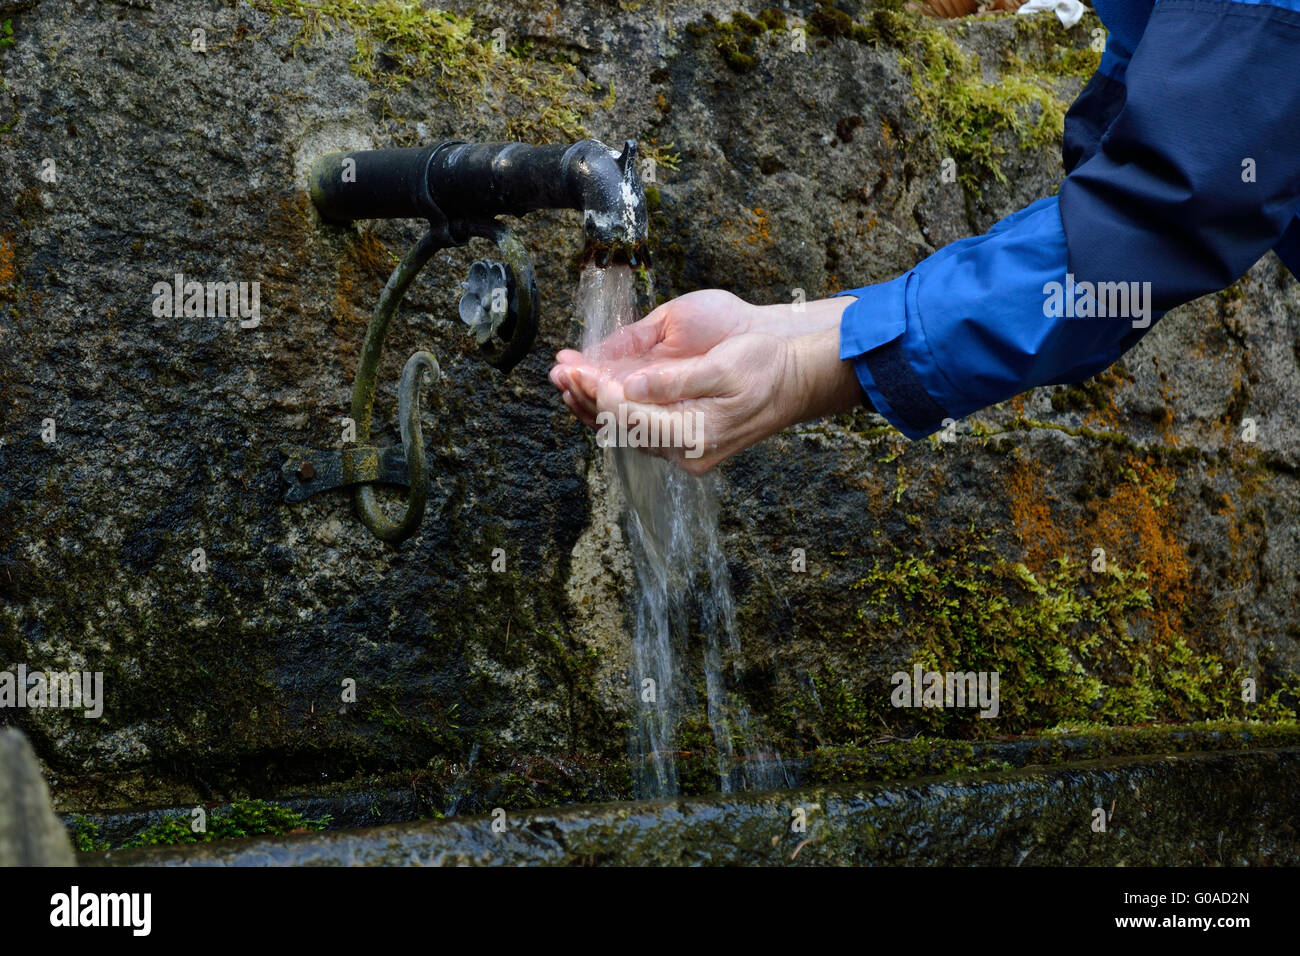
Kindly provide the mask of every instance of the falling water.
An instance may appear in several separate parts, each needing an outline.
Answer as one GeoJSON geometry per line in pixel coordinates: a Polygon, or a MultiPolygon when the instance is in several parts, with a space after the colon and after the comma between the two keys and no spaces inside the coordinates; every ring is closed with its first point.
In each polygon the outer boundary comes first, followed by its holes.
{"type": "MultiPolygon", "coordinates": [[[[702,667],[706,710],[717,751],[717,769],[721,789],[770,789],[789,784],[782,761],[768,748],[740,694],[741,653],[729,576],[718,533],[718,492],[714,476],[697,477],[660,458],[629,448],[606,449],[606,465],[612,464],[611,494],[621,495],[637,589],[634,618],[632,690],[639,710],[631,732],[630,747],[638,796],[649,797],[677,794],[676,738],[680,720],[697,704],[690,677],[702,667]],[[703,654],[691,640],[693,619],[703,640],[703,654]]],[[[638,319],[634,273],[627,266],[615,265],[606,268],[586,267],[578,291],[578,313],[584,323],[583,349],[600,361],[599,343],[611,332],[638,319]]]]}

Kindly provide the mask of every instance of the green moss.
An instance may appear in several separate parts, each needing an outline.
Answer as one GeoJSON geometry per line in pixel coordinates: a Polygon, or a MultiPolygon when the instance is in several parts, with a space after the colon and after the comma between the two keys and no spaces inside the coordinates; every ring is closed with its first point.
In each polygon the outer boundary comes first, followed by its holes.
{"type": "Polygon", "coordinates": [[[645,159],[652,160],[656,168],[662,167],[671,171],[676,171],[680,169],[681,154],[674,151],[673,143],[662,145],[652,142],[643,142],[639,146],[640,155],[645,159]]]}
{"type": "Polygon", "coordinates": [[[1061,83],[1094,72],[1100,56],[1088,46],[1078,47],[1076,37],[1091,35],[1080,27],[1071,34],[1050,17],[1017,18],[1016,29],[1026,56],[1010,56],[988,79],[977,55],[964,53],[952,34],[962,27],[906,9],[895,1],[874,4],[865,22],[860,24],[825,0],[809,17],[809,32],[827,38],[840,38],[896,49],[918,103],[917,120],[934,142],[940,156],[956,160],[958,178],[966,188],[976,189],[985,175],[1006,183],[999,160],[1006,150],[998,139],[1010,135],[1023,150],[1059,145],[1069,98],[1061,83]]]}
{"type": "Polygon", "coordinates": [[[259,800],[241,800],[213,811],[203,832],[194,832],[188,816],[183,817],[171,816],[141,831],[123,845],[121,849],[151,846],[202,843],[260,835],[281,835],[296,831],[319,831],[329,826],[330,818],[310,819],[289,808],[259,800]]]}
{"type": "Polygon", "coordinates": [[[775,8],[765,8],[756,15],[756,19],[768,30],[785,31],[788,27],[788,21],[785,11],[775,8]]]}
{"type": "Polygon", "coordinates": [[[968,742],[917,737],[909,740],[886,742],[873,747],[830,746],[819,749],[813,756],[808,773],[808,782],[842,782],[866,780],[894,780],[918,777],[1004,770],[1011,768],[1008,762],[996,758],[978,759],[973,745],[968,742]]]}
{"type": "Polygon", "coordinates": [[[836,678],[828,672],[811,677],[811,691],[797,698],[784,715],[788,723],[811,718],[813,734],[819,743],[831,743],[857,741],[868,735],[872,728],[878,726],[876,709],[858,697],[845,681],[836,678]]]}
{"type": "Polygon", "coordinates": [[[1248,276],[1244,276],[1239,280],[1216,294],[1221,303],[1225,304],[1235,302],[1245,301],[1246,295],[1245,288],[1249,281],[1248,276]]]}
{"type": "MultiPolygon", "coordinates": [[[[1105,573],[1093,573],[1064,555],[1039,575],[982,547],[962,553],[898,556],[892,565],[876,567],[853,588],[864,596],[858,615],[861,630],[877,635],[884,629],[901,628],[918,648],[902,670],[999,672],[1001,692],[997,729],[1016,733],[1072,721],[1097,721],[1114,724],[1238,717],[1290,718],[1296,715],[1283,699],[1295,690],[1279,685],[1256,704],[1242,703],[1239,690],[1246,674],[1213,653],[1201,653],[1180,633],[1155,641],[1129,629],[1133,613],[1152,608],[1149,574],[1140,566],[1124,569],[1112,563],[1105,573]]],[[[913,708],[899,716],[930,732],[959,737],[986,734],[988,727],[973,709],[913,708]]],[[[831,725],[839,739],[854,739],[853,728],[877,724],[889,714],[889,688],[882,687],[870,706],[857,706],[850,721],[838,716],[831,725]]]]}
{"type": "Polygon", "coordinates": [[[1015,27],[1016,41],[1015,46],[1021,55],[1010,57],[1010,64],[1024,64],[1038,72],[1064,78],[1069,77],[1084,80],[1089,80],[1099,67],[1102,53],[1092,48],[1091,38],[1094,30],[1101,24],[1092,13],[1089,17],[1073,28],[1067,29],[1058,18],[1039,16],[1009,18],[1015,27]],[[1083,47],[1078,45],[1080,34],[1089,40],[1083,47]]]}
{"type": "Polygon", "coordinates": [[[724,60],[731,69],[736,72],[746,72],[756,67],[758,62],[751,39],[739,46],[729,41],[723,41],[718,45],[718,49],[724,60]]]}
{"type": "Polygon", "coordinates": [[[304,22],[295,46],[310,42],[322,32],[347,27],[355,33],[355,52],[351,60],[352,72],[383,91],[395,91],[419,77],[434,77],[441,92],[451,101],[476,102],[485,98],[505,106],[507,136],[520,140],[541,141],[557,136],[572,140],[587,136],[579,110],[594,107],[595,85],[583,79],[574,65],[561,57],[546,59],[535,55],[531,43],[498,52],[491,40],[475,37],[475,19],[408,0],[255,0],[255,5],[274,14],[287,14],[304,22]]]}
{"type": "Polygon", "coordinates": [[[1026,68],[1017,73],[1008,72],[986,80],[977,56],[965,54],[952,37],[939,29],[918,30],[908,53],[900,58],[911,79],[913,91],[919,104],[919,119],[933,137],[940,153],[956,160],[958,178],[969,188],[977,188],[981,176],[990,175],[999,182],[1007,182],[999,160],[1005,151],[998,141],[999,134],[1011,134],[1023,150],[1059,145],[1067,104],[1057,92],[1054,78],[1026,68]]]}
{"type": "Polygon", "coordinates": [[[761,11],[756,18],[743,11],[733,12],[729,21],[720,21],[711,13],[705,13],[702,22],[687,25],[688,34],[712,40],[712,44],[729,68],[738,73],[748,72],[758,65],[758,40],[773,31],[782,31],[787,27],[784,12],[770,8],[761,11]]]}
{"type": "Polygon", "coordinates": [[[721,789],[721,781],[719,777],[719,752],[713,731],[705,715],[697,713],[692,715],[684,716],[679,725],[675,742],[676,749],[675,762],[681,793],[685,795],[714,793],[721,789]]]}
{"type": "MultiPolygon", "coordinates": [[[[1213,637],[1220,624],[1204,622],[1205,604],[1178,545],[1176,518],[1189,494],[1174,481],[1189,466],[1182,449],[1141,448],[1139,457],[1106,441],[1104,434],[1095,437],[1099,487],[1082,510],[1078,530],[1061,529],[1064,541],[1129,541],[1132,549],[1116,548],[1104,572],[1095,573],[1084,563],[1092,544],[1073,557],[1052,546],[1030,567],[1007,559],[1008,547],[999,529],[949,527],[940,546],[897,547],[866,570],[852,587],[858,606],[855,625],[824,634],[825,657],[803,688],[786,697],[773,722],[784,752],[808,751],[814,747],[858,745],[875,736],[921,734],[948,739],[968,739],[1088,723],[1111,725],[1229,719],[1294,720],[1300,688],[1297,677],[1259,663],[1248,672],[1223,655],[1213,637]],[[977,708],[893,707],[893,673],[929,672],[998,672],[1001,710],[993,721],[979,717],[977,708]],[[1241,701],[1245,678],[1257,680],[1258,701],[1241,701]],[[887,654],[897,663],[882,663],[880,653],[891,645],[900,649],[887,654]]],[[[900,466],[892,480],[883,474],[874,493],[888,500],[892,488],[911,500],[900,466]]]]}
{"type": "Polygon", "coordinates": [[[81,853],[102,852],[111,849],[110,843],[100,838],[98,825],[81,814],[73,815],[71,823],[71,839],[74,849],[81,853]]]}
{"type": "Polygon", "coordinates": [[[1050,401],[1054,411],[1077,411],[1102,410],[1108,406],[1108,392],[1100,380],[1095,377],[1082,382],[1057,388],[1053,391],[1050,401]]]}
{"type": "Polygon", "coordinates": [[[767,24],[753,17],[743,11],[737,11],[731,14],[731,25],[734,31],[755,37],[763,35],[768,29],[767,24]]]}
{"type": "Polygon", "coordinates": [[[399,703],[397,688],[383,686],[372,689],[363,689],[359,701],[362,719],[377,724],[381,730],[381,739],[386,746],[411,760],[418,759],[418,754],[429,751],[455,751],[462,742],[456,717],[459,704],[455,702],[445,709],[434,699],[407,705],[399,703]]]}
{"type": "MultiPolygon", "coordinates": [[[[808,31],[811,35],[829,38],[847,38],[862,42],[872,42],[881,36],[875,25],[875,16],[871,25],[856,23],[851,16],[836,7],[828,0],[822,0],[821,5],[808,16],[808,31]]],[[[878,11],[883,21],[884,17],[896,11],[892,9],[878,11]]]]}
{"type": "Polygon", "coordinates": [[[820,748],[811,758],[806,777],[807,783],[830,783],[904,779],[945,775],[994,772],[1036,765],[1055,765],[1118,757],[1197,752],[1229,751],[1250,748],[1288,748],[1300,745],[1300,724],[1290,721],[1269,723],[1253,721],[1210,721],[1178,726],[1109,727],[1092,723],[1064,726],[1036,735],[1005,740],[971,742],[921,736],[906,740],[888,740],[868,745],[834,745],[820,748]]]}
{"type": "Polygon", "coordinates": [[[744,73],[758,66],[756,37],[763,32],[762,26],[743,13],[733,14],[731,23],[717,25],[718,33],[714,41],[715,48],[732,71],[744,73]],[[757,30],[745,29],[749,25],[755,26],[757,30]]]}
{"type": "MultiPolygon", "coordinates": [[[[0,52],[15,43],[12,18],[7,18],[0,25],[0,52]]],[[[14,108],[12,118],[6,119],[0,123],[0,134],[10,132],[18,122],[19,116],[17,105],[17,98],[14,98],[14,108]]],[[[8,87],[5,81],[3,69],[0,69],[0,90],[8,91],[8,87]]]]}

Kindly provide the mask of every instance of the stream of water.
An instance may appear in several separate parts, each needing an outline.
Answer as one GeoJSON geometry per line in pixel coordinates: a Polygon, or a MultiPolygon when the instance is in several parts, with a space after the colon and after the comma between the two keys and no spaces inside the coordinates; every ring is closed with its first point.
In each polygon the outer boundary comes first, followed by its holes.
{"type": "MultiPolygon", "coordinates": [[[[643,798],[678,794],[678,732],[700,709],[699,685],[703,684],[703,707],[715,746],[720,790],[769,790],[789,784],[782,760],[767,745],[741,694],[741,649],[727,564],[719,539],[717,478],[693,476],[668,461],[634,449],[620,447],[605,449],[611,494],[618,495],[636,579],[631,686],[638,707],[629,742],[637,795],[643,798]]],[[[639,319],[634,272],[625,265],[602,268],[590,266],[583,270],[577,300],[578,314],[584,324],[583,349],[599,362],[599,345],[610,332],[639,319]]]]}

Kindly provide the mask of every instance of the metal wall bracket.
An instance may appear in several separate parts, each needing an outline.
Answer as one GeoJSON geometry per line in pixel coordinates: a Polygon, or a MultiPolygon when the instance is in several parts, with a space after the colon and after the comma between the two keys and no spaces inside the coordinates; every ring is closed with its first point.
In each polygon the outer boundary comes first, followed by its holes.
{"type": "Polygon", "coordinates": [[[378,367],[387,330],[407,289],[437,249],[462,244],[473,236],[495,240],[512,277],[508,315],[497,330],[501,343],[486,341],[479,346],[485,360],[506,373],[527,355],[537,332],[538,300],[534,272],[525,247],[509,230],[494,220],[478,223],[450,223],[434,208],[430,209],[430,229],[405,255],[384,286],[367,329],[352,393],[351,416],[356,428],[357,444],[338,450],[313,449],[300,446],[281,446],[286,459],[280,473],[289,487],[284,500],[291,505],[326,490],[350,488],[358,516],[375,537],[394,545],[416,534],[427,503],[429,464],[425,455],[421,420],[420,391],[425,374],[430,373],[435,383],[441,375],[438,363],[428,351],[416,351],[406,362],[398,388],[401,445],[382,449],[369,444],[373,415],[378,367]],[[399,520],[390,519],[380,506],[374,490],[378,484],[408,488],[405,510],[399,520]]]}
{"type": "Polygon", "coordinates": [[[278,449],[287,458],[280,472],[289,489],[284,498],[287,503],[295,504],[322,492],[364,483],[409,487],[410,483],[404,449],[400,445],[381,448],[370,446],[352,446],[342,450],[324,450],[286,444],[278,449]]]}

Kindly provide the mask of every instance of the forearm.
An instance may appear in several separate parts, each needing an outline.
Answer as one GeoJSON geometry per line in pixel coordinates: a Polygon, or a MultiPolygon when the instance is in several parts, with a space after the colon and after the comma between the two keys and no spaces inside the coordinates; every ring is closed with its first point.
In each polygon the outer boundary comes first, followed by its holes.
{"type": "Polygon", "coordinates": [[[1073,116],[1090,115],[1096,122],[1087,130],[1072,122],[1071,170],[1059,192],[1003,220],[985,234],[948,245],[895,280],[851,291],[858,299],[842,318],[843,357],[852,359],[871,404],[906,436],[920,439],[956,419],[1037,386],[1073,382],[1099,373],[1137,343],[1168,309],[1232,283],[1269,249],[1280,245],[1289,262],[1300,265],[1300,230],[1293,226],[1300,203],[1300,126],[1277,120],[1300,112],[1300,85],[1293,66],[1300,14],[1271,4],[1165,2],[1157,4],[1127,71],[1114,104],[1094,98],[1073,116]]]}

